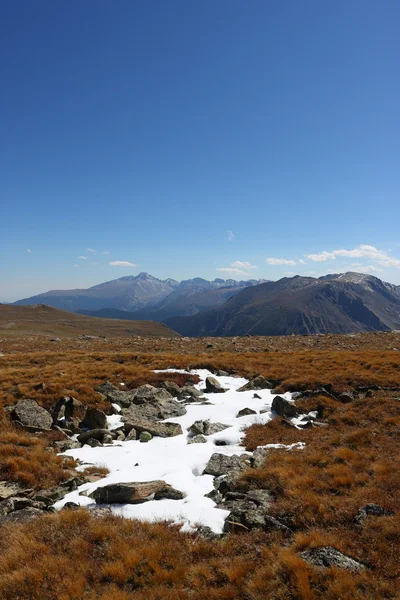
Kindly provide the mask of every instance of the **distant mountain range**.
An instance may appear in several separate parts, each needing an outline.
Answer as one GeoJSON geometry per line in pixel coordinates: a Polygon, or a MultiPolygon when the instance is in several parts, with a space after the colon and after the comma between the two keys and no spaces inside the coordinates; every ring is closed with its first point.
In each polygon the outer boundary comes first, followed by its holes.
{"type": "Polygon", "coordinates": [[[324,333],[354,333],[364,331],[381,331],[400,328],[400,287],[384,282],[373,276],[355,273],[345,273],[316,278],[296,276],[245,288],[220,307],[191,316],[169,318],[164,321],[169,327],[185,336],[227,336],[309,334],[324,333]]]}
{"type": "Polygon", "coordinates": [[[400,286],[390,284],[370,275],[352,273],[328,275],[318,278],[295,276],[274,282],[242,281],[216,279],[212,281],[196,278],[178,282],[171,279],[161,280],[141,272],[138,276],[130,276],[108,282],[83,290],[52,291],[16,302],[16,305],[44,304],[90,316],[124,320],[148,320],[162,322],[175,331],[186,336],[286,335],[291,334],[338,333],[353,333],[363,331],[381,331],[400,328],[400,286]]]}
{"type": "Polygon", "coordinates": [[[167,318],[179,315],[194,315],[201,311],[219,306],[236,293],[250,285],[254,285],[261,282],[255,280],[247,281],[241,281],[217,279],[210,281],[200,278],[189,279],[179,282],[172,279],[160,280],[146,273],[141,273],[136,276],[128,276],[97,285],[87,289],[61,290],[53,290],[28,298],[17,301],[15,305],[45,304],[57,308],[83,314],[101,317],[109,317],[111,313],[117,316],[111,318],[128,318],[119,315],[119,311],[138,312],[131,316],[131,320],[151,320],[162,321],[167,318]]]}

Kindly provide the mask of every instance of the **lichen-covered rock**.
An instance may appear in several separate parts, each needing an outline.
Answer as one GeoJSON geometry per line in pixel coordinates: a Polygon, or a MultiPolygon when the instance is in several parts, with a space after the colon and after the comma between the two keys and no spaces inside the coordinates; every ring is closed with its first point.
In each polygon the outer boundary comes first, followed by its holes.
{"type": "Polygon", "coordinates": [[[12,417],[18,421],[27,431],[34,432],[47,431],[51,429],[53,422],[51,414],[45,409],[38,405],[36,401],[32,399],[25,399],[19,401],[12,411],[12,417]]]}
{"type": "Polygon", "coordinates": [[[188,439],[187,443],[189,444],[206,443],[207,443],[207,439],[202,435],[197,435],[193,437],[188,439]]]}
{"type": "Polygon", "coordinates": [[[172,437],[183,434],[183,432],[180,424],[174,423],[155,422],[151,421],[141,420],[133,420],[125,423],[125,430],[129,435],[129,433],[133,427],[139,434],[143,431],[149,432],[152,436],[157,437],[172,437]]]}
{"type": "Polygon", "coordinates": [[[147,443],[147,442],[151,441],[151,440],[153,436],[147,431],[142,431],[139,436],[139,441],[143,443],[147,443]]]}
{"type": "Polygon", "coordinates": [[[346,555],[331,546],[324,546],[310,549],[299,554],[306,561],[315,566],[328,568],[333,567],[345,569],[352,571],[361,571],[365,569],[365,565],[346,555]]]}
{"type": "Polygon", "coordinates": [[[245,461],[249,458],[247,454],[229,456],[222,454],[218,453],[214,453],[210,458],[202,474],[208,474],[212,475],[216,477],[227,474],[232,471],[240,471],[246,465],[245,461]]]}
{"type": "Polygon", "coordinates": [[[206,435],[206,436],[214,434],[224,430],[230,426],[220,423],[212,423],[208,420],[200,420],[195,422],[191,425],[189,429],[189,433],[193,435],[206,435]]]}

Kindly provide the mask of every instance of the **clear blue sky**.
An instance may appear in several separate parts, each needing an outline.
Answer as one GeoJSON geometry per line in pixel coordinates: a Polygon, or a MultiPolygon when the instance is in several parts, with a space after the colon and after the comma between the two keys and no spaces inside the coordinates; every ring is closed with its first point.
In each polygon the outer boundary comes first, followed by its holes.
{"type": "Polygon", "coordinates": [[[0,300],[9,301],[54,288],[84,287],[144,270],[163,278],[222,277],[275,279],[293,273],[305,274],[364,270],[400,285],[400,115],[400,3],[396,0],[145,0],[85,0],[77,3],[58,0],[3,0],[0,4],[0,260],[0,300]],[[138,266],[114,266],[113,262],[127,262],[138,266]]]}

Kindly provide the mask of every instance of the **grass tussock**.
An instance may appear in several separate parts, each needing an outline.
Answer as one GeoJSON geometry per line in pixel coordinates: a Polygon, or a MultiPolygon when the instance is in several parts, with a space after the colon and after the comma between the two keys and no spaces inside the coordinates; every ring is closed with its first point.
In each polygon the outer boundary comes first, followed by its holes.
{"type": "Polygon", "coordinates": [[[5,600],[131,600],[203,600],[207,598],[214,600],[308,600],[351,600],[367,598],[394,598],[392,586],[378,583],[373,571],[356,574],[332,569],[324,571],[309,566],[298,556],[297,551],[322,542],[332,542],[332,536],[320,532],[309,538],[300,536],[291,543],[283,546],[280,536],[257,533],[232,536],[218,540],[205,540],[193,535],[180,533],[177,528],[161,524],[147,524],[110,516],[102,519],[92,517],[86,512],[81,510],[46,516],[25,525],[4,526],[0,542],[0,599],[5,600]]]}
{"type": "MultiPolygon", "coordinates": [[[[0,479],[15,480],[35,489],[51,487],[71,475],[71,465],[48,449],[57,434],[27,434],[10,426],[8,412],[2,410],[25,396],[50,409],[61,395],[69,395],[107,412],[110,406],[94,390],[101,382],[125,383],[127,389],[146,383],[157,385],[166,379],[182,385],[189,381],[185,375],[155,374],[153,370],[171,367],[223,369],[249,378],[258,374],[280,381],[279,390],[314,389],[329,382],[337,392],[366,385],[380,386],[372,398],[360,398],[344,405],[323,396],[297,402],[303,412],[318,410],[327,427],[302,430],[286,427],[277,419],[266,425],[255,425],[247,431],[244,442],[248,450],[270,443],[306,442],[303,450],[270,450],[263,465],[244,474],[237,485],[242,489],[258,487],[269,489],[275,497],[269,512],[292,528],[293,537],[284,539],[279,533],[247,532],[209,541],[194,535],[184,534],[164,524],[146,524],[113,517],[95,518],[83,510],[47,515],[27,524],[0,525],[0,600],[188,600],[342,600],[398,599],[400,528],[399,435],[400,407],[394,388],[400,388],[400,357],[398,335],[390,333],[358,336],[325,336],[284,338],[246,338],[223,340],[211,340],[124,340],[64,341],[54,344],[33,339],[2,342],[0,390],[0,479]],[[358,574],[336,569],[315,569],[298,556],[303,549],[329,544],[365,563],[369,569],[358,574]],[[353,521],[361,506],[374,502],[394,512],[394,516],[369,517],[360,525],[353,521]]],[[[97,468],[86,474],[95,477],[105,473],[97,468]]]]}
{"type": "Polygon", "coordinates": [[[71,458],[57,456],[50,446],[51,442],[60,437],[56,431],[46,435],[35,435],[22,432],[5,423],[0,430],[0,480],[7,481],[14,481],[26,487],[37,489],[44,489],[52,487],[66,480],[75,474],[74,469],[75,463],[71,458]]]}

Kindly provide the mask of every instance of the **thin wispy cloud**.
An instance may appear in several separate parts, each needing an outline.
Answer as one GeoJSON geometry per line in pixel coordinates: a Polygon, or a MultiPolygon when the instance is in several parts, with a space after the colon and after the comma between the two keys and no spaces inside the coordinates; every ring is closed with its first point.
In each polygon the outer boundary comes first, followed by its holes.
{"type": "Polygon", "coordinates": [[[137,267],[138,265],[128,261],[111,261],[107,264],[114,267],[137,267]]]}
{"type": "Polygon", "coordinates": [[[334,260],[338,257],[353,258],[365,258],[377,262],[379,265],[387,267],[396,267],[400,268],[400,259],[390,256],[386,251],[380,250],[373,246],[362,244],[350,250],[344,249],[338,249],[331,251],[323,251],[319,253],[305,255],[308,259],[314,262],[324,262],[330,260],[334,260]]]}
{"type": "Polygon", "coordinates": [[[30,248],[26,248],[26,252],[29,253],[31,253],[32,252],[30,248]]]}
{"type": "Polygon", "coordinates": [[[297,264],[296,260],[288,259],[270,257],[265,259],[265,262],[270,265],[277,266],[282,265],[289,266],[293,266],[297,264]]]}
{"type": "Polygon", "coordinates": [[[244,261],[233,261],[235,262],[231,263],[231,267],[241,269],[249,270],[253,269],[257,269],[258,267],[248,262],[244,261]]]}
{"type": "Polygon", "coordinates": [[[365,266],[357,267],[357,271],[361,273],[368,273],[379,272],[383,272],[383,269],[375,266],[373,265],[369,265],[365,266]]]}
{"type": "Polygon", "coordinates": [[[226,240],[230,242],[233,241],[233,240],[235,236],[234,232],[231,230],[227,230],[226,233],[226,240]]]}
{"type": "Polygon", "coordinates": [[[308,263],[302,259],[299,259],[298,262],[299,265],[305,265],[308,263]]]}
{"type": "Polygon", "coordinates": [[[77,268],[78,268],[81,266],[77,264],[72,265],[77,268]]]}
{"type": "Polygon", "coordinates": [[[96,254],[96,250],[91,248],[86,248],[87,252],[88,252],[92,254],[96,254]]]}
{"type": "Polygon", "coordinates": [[[250,275],[244,271],[240,269],[232,267],[227,267],[223,268],[217,268],[216,270],[220,272],[228,273],[232,275],[242,275],[247,277],[250,275]]]}
{"type": "Polygon", "coordinates": [[[88,258],[87,257],[82,255],[83,256],[79,256],[78,259],[83,260],[87,260],[88,258]]]}
{"type": "Polygon", "coordinates": [[[107,250],[106,250],[102,252],[102,255],[108,255],[111,253],[107,250]]]}

